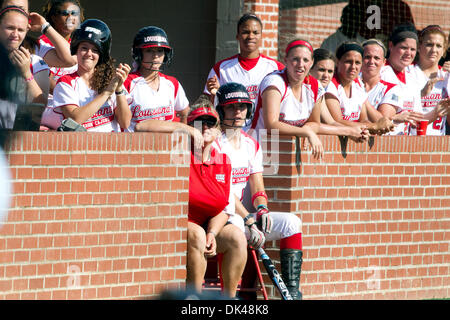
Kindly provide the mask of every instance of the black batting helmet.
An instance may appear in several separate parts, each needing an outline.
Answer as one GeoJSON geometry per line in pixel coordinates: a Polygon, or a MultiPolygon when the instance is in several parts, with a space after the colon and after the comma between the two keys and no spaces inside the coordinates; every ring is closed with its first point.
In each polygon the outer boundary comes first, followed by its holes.
{"type": "Polygon", "coordinates": [[[112,38],[111,32],[108,26],[103,21],[96,19],[89,19],[81,23],[79,27],[73,33],[70,47],[72,56],[75,55],[79,45],[81,42],[85,41],[93,43],[96,46],[100,53],[99,63],[104,63],[110,59],[111,46],[112,38]]]}
{"type": "Polygon", "coordinates": [[[247,105],[247,112],[246,117],[247,121],[252,119],[253,115],[253,103],[247,90],[246,87],[241,84],[233,82],[229,82],[221,86],[217,91],[216,95],[218,102],[216,109],[219,114],[221,122],[224,118],[224,113],[223,106],[236,103],[242,103],[247,105]]]}
{"type": "Polygon", "coordinates": [[[152,47],[160,47],[164,49],[165,53],[164,61],[164,65],[170,65],[173,57],[173,48],[170,46],[166,32],[162,29],[158,27],[154,26],[148,26],[140,29],[135,36],[133,43],[132,52],[132,57],[139,65],[142,60],[142,49],[152,47]]]}

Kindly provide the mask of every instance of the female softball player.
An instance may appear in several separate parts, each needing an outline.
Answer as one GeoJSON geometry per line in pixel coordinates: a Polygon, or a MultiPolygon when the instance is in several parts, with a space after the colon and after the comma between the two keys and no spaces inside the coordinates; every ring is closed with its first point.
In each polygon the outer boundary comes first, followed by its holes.
{"type": "Polygon", "coordinates": [[[83,126],[87,131],[100,132],[120,132],[120,128],[125,128],[129,126],[131,114],[123,87],[124,82],[131,68],[125,64],[120,64],[118,68],[113,67],[114,62],[110,55],[111,45],[111,33],[109,27],[102,21],[95,19],[90,19],[83,22],[73,34],[71,44],[71,53],[77,56],[78,66],[78,71],[60,78],[54,90],[54,108],[58,111],[62,112],[65,118],[71,118],[83,126]]]}

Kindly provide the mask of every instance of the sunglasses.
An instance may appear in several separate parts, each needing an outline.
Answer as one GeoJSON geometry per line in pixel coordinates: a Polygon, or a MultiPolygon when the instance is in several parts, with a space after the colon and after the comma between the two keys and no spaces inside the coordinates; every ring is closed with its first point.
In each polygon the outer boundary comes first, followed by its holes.
{"type": "MultiPolygon", "coordinates": [[[[201,121],[203,127],[203,125],[205,125],[209,128],[212,128],[216,126],[217,124],[217,119],[216,119],[212,117],[202,117],[195,119],[195,121],[201,121]]],[[[193,122],[190,124],[193,125],[193,122]]]]}
{"type": "Polygon", "coordinates": [[[75,16],[79,16],[80,14],[80,12],[76,10],[59,10],[55,13],[57,13],[57,15],[68,16],[70,15],[75,16]]]}

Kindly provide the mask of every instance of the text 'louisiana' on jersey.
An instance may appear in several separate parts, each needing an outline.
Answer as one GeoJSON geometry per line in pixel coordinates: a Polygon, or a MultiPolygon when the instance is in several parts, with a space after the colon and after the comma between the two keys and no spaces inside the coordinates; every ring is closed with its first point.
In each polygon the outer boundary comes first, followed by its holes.
{"type": "MultiPolygon", "coordinates": [[[[55,112],[62,113],[61,107],[72,105],[82,108],[94,100],[97,95],[95,91],[88,87],[84,80],[76,73],[63,76],[58,81],[54,89],[53,104],[55,112]]],[[[114,111],[117,105],[115,95],[112,95],[100,108],[98,111],[82,124],[88,131],[97,132],[120,132],[120,127],[117,121],[116,122],[114,111]]]]}
{"type": "MultiPolygon", "coordinates": [[[[243,84],[249,93],[254,104],[256,101],[259,85],[264,77],[268,74],[276,70],[280,70],[284,69],[284,65],[276,60],[261,54],[258,58],[252,59],[243,58],[239,55],[235,55],[226,59],[217,62],[210,71],[207,79],[212,78],[216,76],[220,85],[230,82],[234,82],[243,84]]],[[[205,84],[204,94],[210,94],[205,84]]]]}
{"type": "Polygon", "coordinates": [[[124,88],[128,91],[131,101],[129,104],[132,114],[131,124],[129,128],[125,129],[125,132],[134,132],[136,124],[142,121],[149,120],[154,120],[173,121],[177,112],[184,110],[190,105],[182,86],[176,78],[159,73],[160,79],[160,85],[158,90],[156,91],[149,87],[144,77],[137,71],[130,74],[124,83],[124,88]]]}
{"type": "Polygon", "coordinates": [[[226,153],[231,160],[232,172],[232,191],[238,198],[242,200],[244,190],[251,175],[257,173],[263,173],[264,170],[263,165],[263,155],[259,143],[252,137],[243,131],[241,129],[241,135],[240,137],[241,141],[239,149],[235,149],[229,141],[225,132],[216,140],[213,145],[219,152],[226,153]]]}

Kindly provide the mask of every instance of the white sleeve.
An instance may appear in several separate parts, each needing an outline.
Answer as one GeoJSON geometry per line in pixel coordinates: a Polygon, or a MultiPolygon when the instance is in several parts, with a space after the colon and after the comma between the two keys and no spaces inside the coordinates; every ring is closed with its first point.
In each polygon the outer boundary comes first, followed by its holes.
{"type": "Polygon", "coordinates": [[[397,85],[396,85],[387,92],[381,100],[379,104],[379,105],[384,104],[389,104],[394,106],[397,110],[402,109],[403,101],[402,103],[401,96],[401,87],[397,85]]]}
{"type": "Polygon", "coordinates": [[[262,149],[256,141],[255,142],[257,145],[257,149],[255,155],[250,160],[250,174],[261,173],[264,171],[263,162],[263,158],[262,149]]]}
{"type": "Polygon", "coordinates": [[[338,99],[340,103],[340,100],[337,88],[333,82],[330,82],[327,87],[325,91],[325,93],[331,94],[332,95],[337,99],[338,99]]]}
{"type": "Polygon", "coordinates": [[[261,83],[259,89],[260,94],[262,97],[262,95],[266,89],[270,87],[274,87],[279,91],[282,96],[285,94],[286,88],[284,81],[280,76],[271,74],[265,77],[264,78],[261,83]]]}
{"type": "Polygon", "coordinates": [[[187,98],[184,90],[180,82],[179,84],[178,91],[176,96],[175,99],[175,110],[177,111],[181,111],[185,109],[189,106],[189,102],[187,98]]]}
{"type": "Polygon", "coordinates": [[[39,41],[39,45],[35,47],[36,51],[36,55],[41,56],[39,57],[44,58],[46,54],[50,51],[55,49],[54,47],[46,43],[41,40],[39,41]]]}
{"type": "Polygon", "coordinates": [[[321,97],[325,95],[326,91],[324,87],[323,86],[319,80],[318,82],[318,92],[316,102],[320,100],[321,97]]]}
{"type": "Polygon", "coordinates": [[[67,83],[63,82],[59,82],[55,87],[53,93],[53,102],[54,108],[56,111],[60,111],[60,107],[62,106],[71,105],[75,105],[79,107],[79,100],[77,95],[75,91],[72,86],[67,83]]]}

